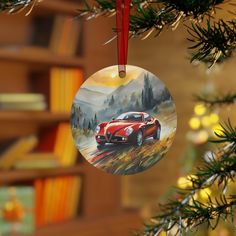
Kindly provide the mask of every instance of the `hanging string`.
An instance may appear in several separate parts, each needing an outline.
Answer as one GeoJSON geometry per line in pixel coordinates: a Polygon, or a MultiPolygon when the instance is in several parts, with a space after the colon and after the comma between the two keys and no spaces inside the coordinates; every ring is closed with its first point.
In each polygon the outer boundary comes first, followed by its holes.
{"type": "Polygon", "coordinates": [[[128,48],[129,28],[130,8],[130,6],[131,0],[116,0],[116,18],[117,38],[117,42],[118,62],[118,67],[119,75],[122,79],[126,76],[126,68],[127,60],[128,48]]]}

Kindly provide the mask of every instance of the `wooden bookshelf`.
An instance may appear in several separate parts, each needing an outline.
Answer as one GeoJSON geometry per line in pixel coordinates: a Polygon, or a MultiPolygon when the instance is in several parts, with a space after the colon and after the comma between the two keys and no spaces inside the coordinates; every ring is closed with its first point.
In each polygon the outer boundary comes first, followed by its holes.
{"type": "Polygon", "coordinates": [[[7,47],[1,47],[0,50],[0,59],[1,59],[13,62],[17,62],[33,64],[38,64],[58,66],[82,67],[84,65],[84,61],[83,58],[77,57],[64,56],[53,53],[47,49],[39,47],[27,46],[21,46],[23,47],[15,46],[9,46],[7,47]]]}
{"type": "Polygon", "coordinates": [[[18,182],[33,180],[39,178],[43,178],[60,176],[71,175],[78,175],[86,173],[86,167],[87,166],[82,163],[75,166],[69,167],[52,168],[44,169],[21,170],[17,170],[1,171],[0,174],[0,184],[3,184],[20,183],[18,182]]]}
{"type": "MultiPolygon", "coordinates": [[[[137,216],[137,212],[133,211],[124,211],[122,212],[118,212],[109,216],[101,217],[98,219],[88,219],[80,217],[74,220],[66,222],[60,224],[52,225],[47,226],[40,229],[34,234],[29,236],[56,236],[60,235],[79,236],[77,235],[86,236],[105,236],[109,235],[116,236],[125,236],[132,235],[132,231],[133,231],[140,227],[141,223],[141,218],[137,216]]],[[[28,236],[20,234],[15,236],[28,236]]]]}
{"type": "Polygon", "coordinates": [[[42,2],[38,3],[37,8],[38,6],[39,10],[41,9],[45,9],[50,11],[54,11],[54,12],[70,14],[75,15],[77,14],[76,10],[81,8],[82,6],[82,4],[79,4],[78,1],[73,2],[71,1],[65,2],[67,1],[55,0],[52,1],[44,0],[42,2]]]}
{"type": "Polygon", "coordinates": [[[54,113],[47,111],[0,111],[0,122],[8,121],[9,122],[21,122],[48,123],[56,123],[66,121],[70,120],[69,119],[69,114],[59,113],[54,113]]]}

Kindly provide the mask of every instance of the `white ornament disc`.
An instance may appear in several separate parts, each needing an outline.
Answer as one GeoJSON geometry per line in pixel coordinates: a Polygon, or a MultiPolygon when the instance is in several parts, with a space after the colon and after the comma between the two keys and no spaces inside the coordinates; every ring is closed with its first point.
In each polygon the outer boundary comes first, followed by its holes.
{"type": "Polygon", "coordinates": [[[141,68],[133,66],[127,66],[127,73],[125,78],[120,78],[117,69],[117,65],[102,69],[94,74],[84,82],[75,97],[71,111],[71,125],[73,137],[77,148],[87,161],[99,169],[112,174],[128,175],[141,172],[149,168],[159,161],[166,153],[172,144],[176,130],[177,120],[175,105],[169,92],[163,83],[153,74],[141,68]]]}

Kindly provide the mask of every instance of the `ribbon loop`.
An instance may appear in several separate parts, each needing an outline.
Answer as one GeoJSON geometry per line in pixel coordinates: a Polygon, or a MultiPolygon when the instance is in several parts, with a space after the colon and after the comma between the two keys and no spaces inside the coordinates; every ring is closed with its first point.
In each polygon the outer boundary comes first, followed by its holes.
{"type": "Polygon", "coordinates": [[[128,48],[129,28],[130,8],[130,6],[131,0],[116,0],[116,19],[117,37],[117,41],[118,61],[118,67],[119,75],[121,78],[125,77],[126,73],[127,56],[128,52],[128,48]]]}

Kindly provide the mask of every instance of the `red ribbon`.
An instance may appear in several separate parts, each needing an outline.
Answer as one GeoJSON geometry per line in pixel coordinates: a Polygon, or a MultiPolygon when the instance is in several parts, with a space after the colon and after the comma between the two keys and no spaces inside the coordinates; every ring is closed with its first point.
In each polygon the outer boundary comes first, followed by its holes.
{"type": "Polygon", "coordinates": [[[125,77],[126,73],[127,56],[128,52],[128,48],[129,28],[130,8],[130,6],[131,0],[116,0],[116,20],[117,36],[117,40],[118,60],[118,64],[119,76],[121,77],[125,77]]]}

